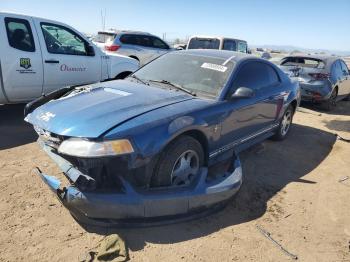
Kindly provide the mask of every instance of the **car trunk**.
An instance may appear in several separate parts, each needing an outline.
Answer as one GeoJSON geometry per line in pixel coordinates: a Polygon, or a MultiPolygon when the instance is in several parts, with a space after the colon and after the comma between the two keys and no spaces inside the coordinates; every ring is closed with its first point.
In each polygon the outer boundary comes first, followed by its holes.
{"type": "Polygon", "coordinates": [[[297,78],[299,82],[303,83],[304,82],[308,83],[314,81],[319,80],[323,80],[327,77],[327,73],[325,69],[325,63],[322,59],[303,57],[285,57],[281,62],[281,69],[288,74],[291,78],[297,78]]]}

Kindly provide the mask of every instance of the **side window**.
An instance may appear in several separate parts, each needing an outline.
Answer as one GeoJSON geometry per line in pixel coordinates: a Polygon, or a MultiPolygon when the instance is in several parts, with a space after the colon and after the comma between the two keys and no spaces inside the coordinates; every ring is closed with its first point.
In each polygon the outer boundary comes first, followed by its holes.
{"type": "Polygon", "coordinates": [[[225,50],[236,51],[237,49],[237,45],[236,41],[228,39],[225,39],[223,45],[223,50],[225,50]]]}
{"type": "Polygon", "coordinates": [[[35,46],[33,38],[33,36],[30,25],[28,21],[23,19],[12,18],[6,17],[5,22],[8,40],[10,46],[16,49],[28,52],[34,52],[35,50],[35,46]]]}
{"type": "Polygon", "coordinates": [[[337,61],[333,64],[332,69],[332,75],[337,79],[341,78],[343,75],[343,74],[340,62],[338,61],[337,61]]]}
{"type": "Polygon", "coordinates": [[[169,49],[169,46],[163,41],[158,38],[154,37],[150,38],[153,40],[153,45],[151,45],[155,48],[165,49],[169,49]]]}
{"type": "Polygon", "coordinates": [[[149,36],[139,35],[138,37],[137,35],[139,45],[146,47],[153,47],[151,38],[149,36]]]}
{"type": "Polygon", "coordinates": [[[348,76],[349,74],[349,70],[347,66],[344,62],[345,61],[340,60],[342,71],[344,76],[348,76]]]}
{"type": "Polygon", "coordinates": [[[137,37],[136,37],[132,35],[123,35],[120,37],[120,41],[125,44],[137,44],[137,37]]]}
{"type": "Polygon", "coordinates": [[[65,27],[59,25],[46,23],[41,23],[41,26],[48,52],[53,54],[76,55],[87,55],[86,42],[77,34],[71,30],[65,27]]]}
{"type": "Polygon", "coordinates": [[[240,52],[247,53],[247,44],[244,42],[239,42],[238,45],[238,51],[240,52]]]}
{"type": "Polygon", "coordinates": [[[234,90],[240,87],[245,87],[250,88],[254,90],[257,90],[261,88],[275,85],[279,82],[279,78],[275,70],[270,66],[264,63],[258,62],[248,62],[247,64],[243,65],[243,67],[239,70],[238,75],[234,82],[233,86],[233,90],[234,90]]]}

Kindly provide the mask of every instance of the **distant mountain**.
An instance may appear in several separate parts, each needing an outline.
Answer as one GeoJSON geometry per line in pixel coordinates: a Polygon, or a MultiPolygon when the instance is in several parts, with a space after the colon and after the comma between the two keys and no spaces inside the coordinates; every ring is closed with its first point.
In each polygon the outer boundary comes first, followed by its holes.
{"type": "Polygon", "coordinates": [[[260,48],[264,48],[274,50],[278,50],[286,52],[299,51],[305,53],[323,53],[331,55],[346,56],[350,56],[350,51],[326,50],[328,49],[312,49],[299,47],[286,45],[250,45],[251,48],[255,48],[259,47],[260,48]]]}

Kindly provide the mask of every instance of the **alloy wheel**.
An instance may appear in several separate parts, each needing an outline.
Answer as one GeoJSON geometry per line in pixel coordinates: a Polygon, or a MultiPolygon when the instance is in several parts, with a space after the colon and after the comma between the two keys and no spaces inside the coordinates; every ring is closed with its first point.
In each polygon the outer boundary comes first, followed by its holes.
{"type": "Polygon", "coordinates": [[[181,154],[175,162],[175,163],[172,170],[171,176],[172,186],[182,186],[182,185],[186,186],[190,184],[196,176],[198,174],[199,168],[199,158],[198,154],[194,151],[192,150],[188,150],[181,154]]]}
{"type": "Polygon", "coordinates": [[[292,122],[292,113],[289,109],[284,115],[281,123],[281,135],[284,136],[287,134],[289,129],[292,122]]]}

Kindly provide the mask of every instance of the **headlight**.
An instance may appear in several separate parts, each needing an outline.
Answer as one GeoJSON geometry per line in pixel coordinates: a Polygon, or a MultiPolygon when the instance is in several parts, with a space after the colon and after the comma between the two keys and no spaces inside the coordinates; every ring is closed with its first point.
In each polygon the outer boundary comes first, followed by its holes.
{"type": "Polygon", "coordinates": [[[58,152],[63,154],[80,157],[94,157],[113,156],[132,153],[134,150],[129,140],[125,139],[110,141],[97,142],[76,138],[71,138],[62,142],[58,149],[58,152]]]}

